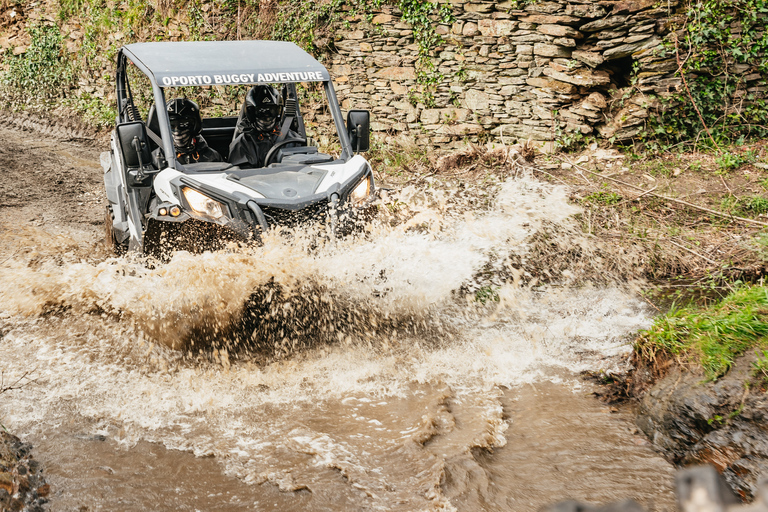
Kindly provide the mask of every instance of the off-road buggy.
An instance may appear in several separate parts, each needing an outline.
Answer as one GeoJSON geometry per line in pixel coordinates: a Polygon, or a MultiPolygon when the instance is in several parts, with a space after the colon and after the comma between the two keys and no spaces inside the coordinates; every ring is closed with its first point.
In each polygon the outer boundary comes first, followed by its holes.
{"type": "Polygon", "coordinates": [[[375,192],[371,166],[359,153],[369,150],[369,111],[349,110],[345,124],[329,73],[321,63],[292,43],[273,41],[202,41],[198,42],[156,42],[131,44],[121,48],[117,55],[116,90],[118,113],[109,151],[101,154],[107,198],[106,227],[107,242],[119,253],[127,250],[143,252],[172,249],[199,250],[231,240],[259,240],[262,233],[274,227],[299,225],[310,218],[325,224],[330,231],[337,231],[357,213],[370,207],[375,192]],[[279,90],[283,107],[279,124],[295,136],[276,141],[261,167],[234,166],[226,161],[238,120],[237,115],[211,116],[202,118],[202,136],[224,159],[220,162],[181,163],[176,156],[167,106],[171,90],[175,93],[197,87],[246,89],[255,84],[269,84],[279,90]],[[335,127],[337,156],[320,152],[307,133],[297,91],[304,86],[322,90],[335,127]],[[129,82],[129,75],[148,82],[143,100],[150,105],[143,117],[129,82]],[[160,147],[166,160],[158,165],[152,155],[160,147]]]}

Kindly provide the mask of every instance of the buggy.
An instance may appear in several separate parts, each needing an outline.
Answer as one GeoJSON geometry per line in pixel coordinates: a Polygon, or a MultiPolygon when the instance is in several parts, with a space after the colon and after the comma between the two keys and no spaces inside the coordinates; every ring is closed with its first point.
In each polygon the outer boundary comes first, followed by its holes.
{"type": "Polygon", "coordinates": [[[376,192],[370,163],[359,153],[369,150],[370,112],[349,109],[345,123],[328,69],[293,43],[274,41],[200,41],[196,42],[149,42],[126,45],[118,51],[116,73],[117,115],[109,152],[100,154],[108,203],[105,222],[107,243],[118,253],[133,251],[154,254],[179,249],[196,251],[219,247],[231,240],[258,241],[266,230],[283,226],[300,226],[309,219],[320,222],[337,234],[365,212],[369,212],[376,192]],[[184,92],[198,88],[240,88],[268,83],[279,90],[282,106],[279,125],[290,129],[291,137],[277,139],[260,166],[234,165],[227,161],[230,144],[236,134],[238,115],[202,117],[201,133],[208,145],[219,153],[223,161],[182,163],[178,157],[166,108],[168,91],[182,87],[184,92]],[[322,89],[333,124],[335,144],[337,155],[321,152],[308,135],[299,101],[300,87],[322,89]],[[149,80],[144,97],[132,93],[132,82],[149,80]],[[136,102],[142,97],[149,106],[145,117],[136,102]],[[165,157],[160,164],[153,156],[160,149],[165,157]]]}

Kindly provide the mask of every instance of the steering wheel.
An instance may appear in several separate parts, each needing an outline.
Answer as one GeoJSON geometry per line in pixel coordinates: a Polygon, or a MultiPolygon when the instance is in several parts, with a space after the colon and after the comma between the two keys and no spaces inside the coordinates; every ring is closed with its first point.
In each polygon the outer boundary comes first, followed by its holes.
{"type": "Polygon", "coordinates": [[[272,161],[273,157],[277,156],[277,150],[289,144],[294,143],[301,143],[302,145],[306,145],[306,138],[296,137],[288,138],[279,142],[272,146],[266,155],[264,162],[264,167],[268,166],[272,161]]]}

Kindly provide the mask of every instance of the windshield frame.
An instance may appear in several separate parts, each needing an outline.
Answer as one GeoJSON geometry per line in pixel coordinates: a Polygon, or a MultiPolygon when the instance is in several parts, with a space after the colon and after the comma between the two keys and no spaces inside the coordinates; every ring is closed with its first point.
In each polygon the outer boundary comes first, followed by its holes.
{"type": "MultiPolygon", "coordinates": [[[[136,58],[128,48],[124,47],[118,52],[116,77],[118,114],[116,120],[118,124],[129,121],[124,117],[125,106],[133,101],[130,90],[130,85],[127,80],[127,65],[132,64],[148,78],[152,87],[154,102],[156,106],[166,104],[165,89],[172,89],[176,86],[161,87],[157,82],[154,74],[140,59],[136,58]]],[[[327,105],[331,114],[341,147],[340,159],[347,162],[353,155],[350,139],[332,81],[332,80],[315,81],[323,84],[327,105]]],[[[160,130],[163,151],[169,168],[180,170],[184,169],[177,161],[172,136],[169,117],[165,108],[155,108],[160,130]]],[[[266,82],[219,84],[227,86],[252,85],[262,84],[266,82]]],[[[303,81],[279,80],[269,83],[288,83],[299,84],[303,81]]],[[[259,77],[257,68],[252,76],[259,77]]],[[[282,75],[291,75],[287,73],[282,75]]]]}

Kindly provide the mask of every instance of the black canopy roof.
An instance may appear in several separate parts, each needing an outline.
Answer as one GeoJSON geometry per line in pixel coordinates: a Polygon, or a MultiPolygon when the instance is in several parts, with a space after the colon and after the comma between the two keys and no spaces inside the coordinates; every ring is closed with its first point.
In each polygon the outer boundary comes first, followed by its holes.
{"type": "Polygon", "coordinates": [[[128,58],[140,67],[162,87],[173,87],[195,85],[220,85],[321,81],[331,80],[327,69],[310,55],[292,42],[250,40],[241,41],[148,42],[127,45],[121,49],[128,58]]]}

